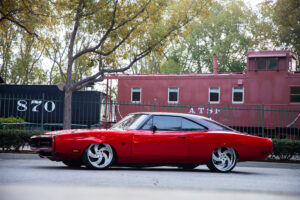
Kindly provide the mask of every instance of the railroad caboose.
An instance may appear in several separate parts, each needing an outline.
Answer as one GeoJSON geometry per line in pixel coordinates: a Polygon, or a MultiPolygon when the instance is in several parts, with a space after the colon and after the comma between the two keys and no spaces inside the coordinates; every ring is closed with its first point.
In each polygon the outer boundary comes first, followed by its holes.
{"type": "Polygon", "coordinates": [[[124,74],[112,75],[107,78],[112,79],[118,79],[117,114],[117,119],[131,112],[138,111],[166,111],[183,112],[204,115],[212,118],[234,127],[247,127],[247,130],[254,127],[259,132],[279,128],[283,129],[290,128],[296,128],[299,132],[300,124],[300,70],[297,55],[291,51],[287,50],[275,50],[261,51],[249,50],[247,54],[247,68],[246,72],[240,73],[218,73],[217,66],[217,55],[214,56],[214,60],[213,73],[189,74],[124,74]]]}

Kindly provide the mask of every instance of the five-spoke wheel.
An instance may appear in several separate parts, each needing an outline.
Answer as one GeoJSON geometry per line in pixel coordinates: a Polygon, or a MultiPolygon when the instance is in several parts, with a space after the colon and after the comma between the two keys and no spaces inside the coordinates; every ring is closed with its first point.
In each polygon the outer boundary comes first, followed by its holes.
{"type": "Polygon", "coordinates": [[[89,168],[94,169],[104,169],[109,167],[113,161],[114,159],[114,153],[112,147],[108,144],[91,144],[85,151],[83,157],[83,161],[85,165],[89,168]]]}
{"type": "Polygon", "coordinates": [[[235,166],[237,162],[237,155],[234,149],[233,148],[223,147],[224,148],[219,148],[215,150],[214,151],[208,164],[207,165],[210,170],[218,172],[228,172],[232,170],[235,166]]]}

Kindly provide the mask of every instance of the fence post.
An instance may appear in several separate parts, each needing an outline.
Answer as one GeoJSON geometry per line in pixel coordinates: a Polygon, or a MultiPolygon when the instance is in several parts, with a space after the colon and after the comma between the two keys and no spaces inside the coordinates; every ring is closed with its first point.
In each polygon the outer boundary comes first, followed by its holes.
{"type": "Polygon", "coordinates": [[[43,92],[42,94],[42,104],[41,115],[42,115],[41,118],[42,128],[44,131],[44,100],[45,96],[43,92]]]}
{"type": "Polygon", "coordinates": [[[208,102],[208,111],[207,109],[208,114],[208,118],[210,118],[210,102],[208,102]]]}
{"type": "Polygon", "coordinates": [[[262,104],[262,137],[264,137],[264,104],[262,104]]]}
{"type": "Polygon", "coordinates": [[[101,115],[102,101],[102,96],[100,97],[99,106],[99,128],[101,128],[101,115]]]}
{"type": "Polygon", "coordinates": [[[156,97],[154,100],[154,112],[156,112],[156,97]]]}

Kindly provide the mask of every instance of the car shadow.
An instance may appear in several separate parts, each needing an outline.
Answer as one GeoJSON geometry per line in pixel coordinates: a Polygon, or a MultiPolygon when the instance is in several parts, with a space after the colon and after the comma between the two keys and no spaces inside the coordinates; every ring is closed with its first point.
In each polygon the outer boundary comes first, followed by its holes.
{"type": "MultiPolygon", "coordinates": [[[[57,170],[70,170],[85,171],[83,170],[90,171],[131,171],[150,172],[174,172],[178,173],[179,172],[184,173],[199,172],[204,173],[221,174],[225,174],[227,173],[223,173],[213,172],[208,169],[198,169],[200,168],[192,169],[180,169],[169,167],[163,168],[165,167],[142,167],[144,168],[136,167],[113,167],[103,170],[89,169],[83,166],[78,168],[73,168],[66,166],[36,166],[32,168],[34,168],[38,169],[57,170]]],[[[260,173],[241,171],[236,171],[232,171],[228,173],[230,174],[249,175],[261,175],[260,173]]]]}

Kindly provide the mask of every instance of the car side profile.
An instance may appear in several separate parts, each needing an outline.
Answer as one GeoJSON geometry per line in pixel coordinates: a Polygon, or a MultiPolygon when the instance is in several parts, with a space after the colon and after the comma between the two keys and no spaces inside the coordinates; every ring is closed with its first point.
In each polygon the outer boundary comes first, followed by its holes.
{"type": "Polygon", "coordinates": [[[245,161],[265,159],[273,150],[272,139],[253,136],[238,132],[224,125],[210,119],[196,115],[175,113],[168,113],[146,112],[144,113],[134,113],[130,114],[121,120],[110,129],[106,130],[100,129],[88,129],[66,130],[49,132],[42,135],[32,137],[30,143],[31,149],[37,152],[41,157],[45,157],[53,161],[61,161],[69,167],[79,167],[83,165],[91,169],[105,169],[111,166],[176,166],[183,169],[192,169],[202,164],[206,164],[210,170],[218,172],[228,172],[232,170],[238,161],[245,161]]]}

